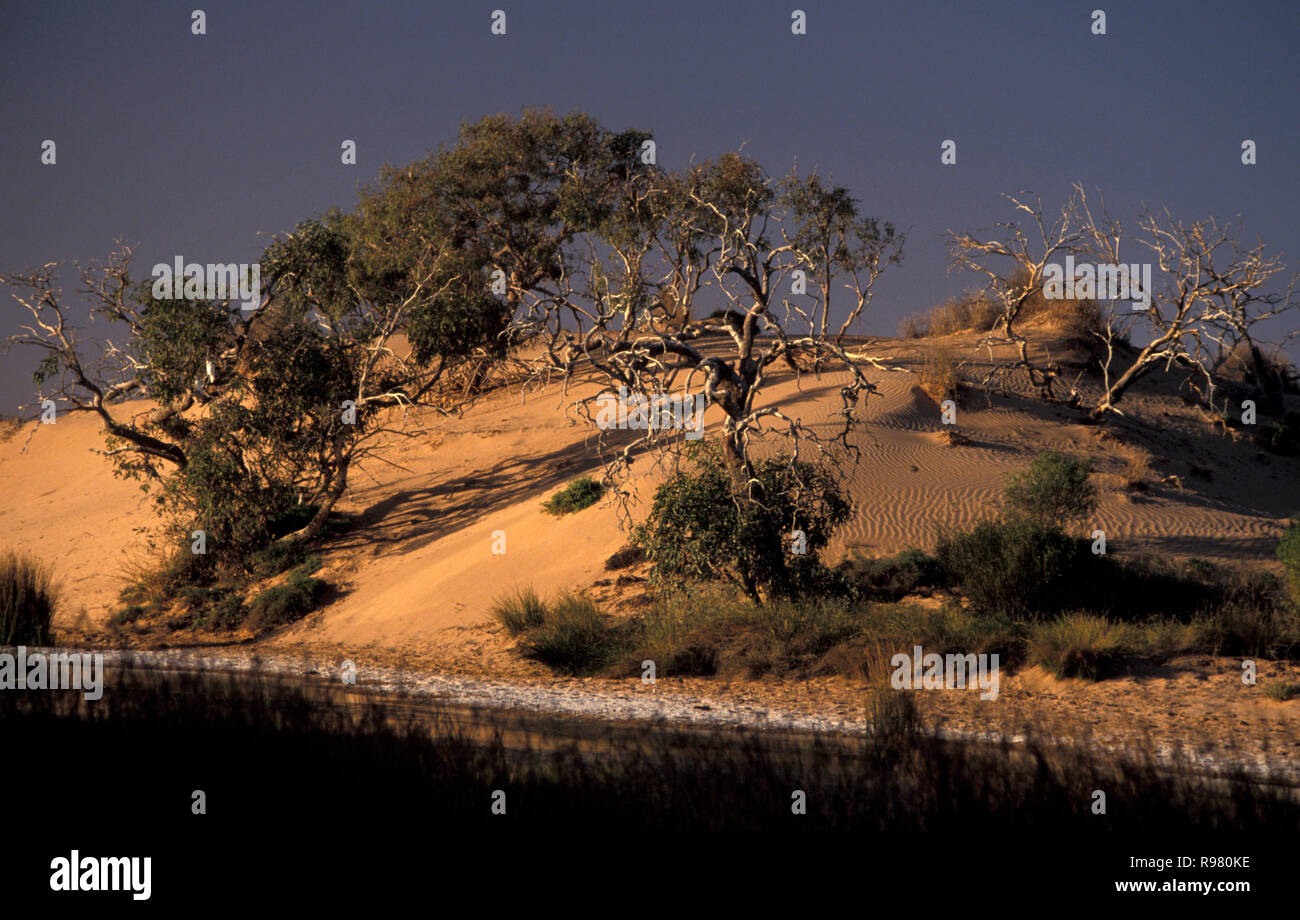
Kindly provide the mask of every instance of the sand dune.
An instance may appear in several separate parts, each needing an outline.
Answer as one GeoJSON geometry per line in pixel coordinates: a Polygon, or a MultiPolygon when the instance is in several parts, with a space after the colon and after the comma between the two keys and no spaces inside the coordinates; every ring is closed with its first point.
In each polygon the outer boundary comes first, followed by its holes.
{"type": "MultiPolygon", "coordinates": [[[[493,598],[513,586],[531,584],[543,593],[584,587],[604,574],[603,561],[627,540],[616,508],[606,503],[557,520],[543,513],[539,503],[573,477],[598,467],[589,430],[571,422],[563,409],[571,398],[552,388],[526,395],[506,389],[489,394],[460,418],[420,418],[428,433],[394,445],[389,457],[397,466],[373,464],[358,475],[342,509],[358,515],[355,528],[324,550],[325,576],[342,587],[328,607],[285,631],[280,640],[400,646],[432,639],[446,629],[484,623],[493,598]],[[506,553],[492,553],[496,532],[505,534],[506,553]]],[[[1103,494],[1093,527],[1104,530],[1114,551],[1268,561],[1287,516],[1300,508],[1300,463],[1215,436],[1175,396],[1155,389],[1134,395],[1125,418],[1100,429],[1078,423],[1077,416],[1017,393],[972,398],[959,410],[958,427],[969,443],[950,445],[943,436],[937,407],[918,387],[915,373],[868,371],[880,391],[867,402],[866,423],[853,438],[860,456],[849,480],[856,513],[830,546],[832,559],[845,553],[890,554],[910,546],[932,547],[937,525],[966,525],[993,511],[1006,475],[1024,468],[1037,451],[1047,446],[1093,456],[1103,494]],[[1146,492],[1127,492],[1117,485],[1126,452],[1141,448],[1152,456],[1153,473],[1146,492]]],[[[38,429],[24,452],[31,424],[0,445],[0,520],[7,545],[26,547],[53,565],[67,600],[60,624],[71,627],[82,614],[100,623],[112,613],[125,559],[144,552],[153,511],[136,483],[114,479],[106,459],[92,452],[102,443],[94,417],[70,416],[38,429]]],[[[838,407],[839,375],[796,379],[776,376],[766,399],[810,423],[828,425],[838,407]]],[[[643,514],[661,473],[646,459],[634,465],[638,517],[643,514]]],[[[916,345],[885,342],[875,349],[889,360],[919,367],[916,345]]]]}

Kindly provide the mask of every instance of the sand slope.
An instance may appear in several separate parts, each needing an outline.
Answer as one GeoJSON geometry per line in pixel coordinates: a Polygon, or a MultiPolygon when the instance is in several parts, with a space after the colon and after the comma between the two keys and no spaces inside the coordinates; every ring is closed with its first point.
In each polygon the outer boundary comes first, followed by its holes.
{"type": "MultiPolygon", "coordinates": [[[[563,409],[570,399],[554,387],[540,392],[495,391],[459,418],[419,417],[426,434],[393,444],[388,464],[373,463],[357,476],[343,509],[357,515],[356,527],[325,549],[325,576],[342,587],[328,607],[285,631],[277,640],[402,646],[435,639],[443,630],[486,622],[492,599],[511,587],[530,584],[544,593],[586,586],[604,574],[604,560],[627,541],[616,508],[606,503],[557,520],[543,513],[539,503],[570,479],[598,467],[587,429],[571,422],[563,409]],[[504,532],[506,553],[493,554],[494,532],[504,532]]],[[[869,370],[880,392],[868,400],[866,423],[855,439],[861,455],[851,482],[856,514],[831,547],[833,557],[853,550],[876,556],[933,543],[936,524],[966,524],[994,510],[1005,475],[1023,468],[1041,448],[1052,447],[1093,457],[1104,496],[1094,526],[1105,531],[1114,552],[1138,551],[1268,561],[1286,517],[1300,508],[1300,462],[1214,435],[1166,386],[1136,391],[1124,407],[1129,415],[1102,428],[1079,423],[1079,414],[1014,392],[969,398],[958,414],[958,428],[970,443],[948,445],[935,403],[917,387],[916,373],[869,370]],[[1127,452],[1148,451],[1154,468],[1145,492],[1131,492],[1118,487],[1127,452]]],[[[102,444],[96,419],[73,415],[39,428],[24,452],[32,424],[0,444],[2,545],[26,547],[53,565],[67,600],[60,623],[71,626],[82,613],[101,623],[112,611],[125,559],[142,552],[153,513],[138,484],[114,479],[107,461],[92,451],[102,444]]],[[[764,400],[809,423],[827,423],[838,409],[839,375],[795,378],[777,375],[764,400]]],[[[885,361],[918,370],[924,344],[886,341],[868,350],[885,361]]],[[[660,474],[645,459],[634,466],[642,516],[660,474]]],[[[966,379],[978,379],[982,357],[958,336],[940,343],[961,351],[966,379]]]]}

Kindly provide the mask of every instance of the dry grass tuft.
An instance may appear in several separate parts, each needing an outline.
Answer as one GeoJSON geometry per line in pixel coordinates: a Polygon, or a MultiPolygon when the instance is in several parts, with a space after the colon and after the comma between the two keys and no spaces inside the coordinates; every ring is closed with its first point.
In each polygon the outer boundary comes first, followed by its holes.
{"type": "Polygon", "coordinates": [[[942,348],[934,348],[927,353],[921,372],[921,387],[938,405],[947,399],[957,400],[961,382],[957,366],[949,350],[942,348]]]}

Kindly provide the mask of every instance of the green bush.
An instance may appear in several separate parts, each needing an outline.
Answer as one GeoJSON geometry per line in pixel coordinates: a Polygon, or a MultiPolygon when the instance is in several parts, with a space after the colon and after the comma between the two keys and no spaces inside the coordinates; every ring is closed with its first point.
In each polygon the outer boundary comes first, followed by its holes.
{"type": "Polygon", "coordinates": [[[559,516],[580,511],[597,503],[604,494],[604,486],[589,476],[582,476],[572,481],[562,490],[543,503],[543,510],[554,516],[559,516]]]}
{"type": "Polygon", "coordinates": [[[518,589],[495,600],[492,608],[495,617],[506,629],[510,635],[514,636],[540,626],[546,621],[547,607],[533,588],[518,589]]]}
{"type": "Polygon", "coordinates": [[[47,645],[51,642],[53,616],[57,605],[57,596],[53,587],[51,570],[33,557],[11,551],[0,557],[0,645],[47,645]]]}
{"type": "Polygon", "coordinates": [[[284,584],[268,588],[256,595],[249,603],[245,625],[254,630],[276,627],[299,619],[316,608],[328,585],[324,581],[311,577],[311,573],[320,567],[320,560],[315,557],[292,571],[284,584]]]}
{"type": "Polygon", "coordinates": [[[659,582],[679,587],[698,581],[724,580],[740,586],[755,601],[761,589],[778,596],[825,590],[831,577],[817,558],[836,528],[849,516],[850,504],[829,471],[804,462],[793,463],[783,456],[757,462],[754,468],[753,495],[736,495],[717,446],[699,441],[688,450],[695,470],[678,472],[658,488],[648,517],[633,536],[650,562],[652,576],[659,582]],[[792,553],[794,532],[804,533],[804,554],[792,553]]]}
{"type": "Polygon", "coordinates": [[[984,520],[967,531],[941,530],[935,554],[946,578],[966,595],[981,613],[1005,615],[1016,620],[1037,620],[1079,605],[1080,596],[1087,596],[1104,565],[1092,552],[1089,541],[1067,535],[1058,528],[1022,518],[984,520]]]}
{"type": "Polygon", "coordinates": [[[1071,523],[1085,518],[1096,510],[1097,502],[1097,490],[1090,480],[1091,460],[1074,458],[1049,449],[1040,453],[1026,471],[1009,477],[1003,494],[1010,514],[1044,525],[1053,525],[1063,529],[1071,523]]]}

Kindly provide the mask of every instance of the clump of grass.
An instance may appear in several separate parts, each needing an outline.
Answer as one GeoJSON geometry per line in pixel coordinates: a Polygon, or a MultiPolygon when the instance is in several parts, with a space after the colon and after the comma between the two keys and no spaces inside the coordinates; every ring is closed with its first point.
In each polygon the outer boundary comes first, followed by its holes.
{"type": "Polygon", "coordinates": [[[648,660],[654,663],[657,676],[711,676],[717,673],[720,654],[719,636],[709,627],[724,611],[717,607],[699,610],[700,616],[694,606],[661,599],[636,622],[637,642],[635,653],[631,657],[629,671],[639,668],[641,663],[648,660]]]}
{"type": "Polygon", "coordinates": [[[495,617],[506,629],[511,636],[516,636],[529,630],[542,626],[546,619],[547,609],[545,604],[533,588],[520,588],[498,598],[493,602],[492,610],[495,617]]]}
{"type": "Polygon", "coordinates": [[[993,297],[982,291],[968,291],[963,294],[949,299],[931,310],[921,318],[912,320],[905,328],[905,332],[915,332],[922,336],[939,336],[968,331],[989,331],[1001,315],[1001,307],[993,297]]]}
{"type": "Polygon", "coordinates": [[[927,353],[920,375],[921,387],[937,404],[947,400],[956,400],[959,394],[960,378],[956,365],[949,350],[941,348],[934,348],[927,353]]]}
{"type": "Polygon", "coordinates": [[[310,557],[306,562],[291,571],[285,583],[267,588],[255,596],[249,603],[244,625],[254,630],[276,627],[300,619],[316,607],[327,588],[326,582],[311,576],[321,565],[319,557],[310,557]]]}
{"type": "Polygon", "coordinates": [[[1142,448],[1132,447],[1123,451],[1124,467],[1121,476],[1123,488],[1130,491],[1145,491],[1148,487],[1153,474],[1151,455],[1142,448]]]}
{"type": "Polygon", "coordinates": [[[1127,624],[1127,637],[1134,654],[1156,661],[1164,661],[1182,654],[1197,651],[1199,647],[1197,629],[1191,624],[1180,622],[1175,619],[1162,617],[1147,621],[1127,624]]]}
{"type": "Polygon", "coordinates": [[[57,606],[57,595],[53,585],[51,569],[33,557],[11,551],[0,557],[0,645],[46,645],[50,642],[53,616],[57,606]]]}
{"type": "Polygon", "coordinates": [[[126,583],[119,593],[119,600],[128,605],[140,606],[150,613],[158,612],[172,602],[186,584],[186,570],[187,560],[180,554],[174,554],[160,564],[141,558],[130,558],[123,563],[122,573],[126,583]]]}
{"type": "Polygon", "coordinates": [[[606,490],[603,485],[589,476],[582,476],[572,481],[562,490],[543,503],[543,510],[554,516],[559,516],[580,511],[598,502],[606,490]]]}
{"type": "Polygon", "coordinates": [[[1029,658],[1059,678],[1078,677],[1095,680],[1113,673],[1131,652],[1125,625],[1112,623],[1101,617],[1085,614],[1075,614],[1052,621],[1034,625],[1029,634],[1029,658]]]}
{"type": "Polygon", "coordinates": [[[1275,551],[1277,557],[1283,564],[1286,574],[1286,579],[1291,598],[1296,605],[1300,607],[1300,517],[1291,521],[1287,529],[1283,534],[1275,551]]]}
{"type": "Polygon", "coordinates": [[[590,597],[579,593],[564,593],[548,605],[543,623],[529,633],[524,646],[526,655],[562,673],[577,675],[590,675],[605,669],[627,650],[626,634],[604,614],[590,597]]]}
{"type": "Polygon", "coordinates": [[[1192,625],[1196,629],[1198,650],[1211,654],[1234,656],[1253,656],[1269,658],[1293,657],[1300,649],[1300,627],[1294,614],[1267,605],[1231,602],[1209,608],[1194,619],[1192,625]]]}
{"type": "Polygon", "coordinates": [[[1272,699],[1283,702],[1300,697],[1300,682],[1292,681],[1277,680],[1264,685],[1262,690],[1265,695],[1272,699]]]}

